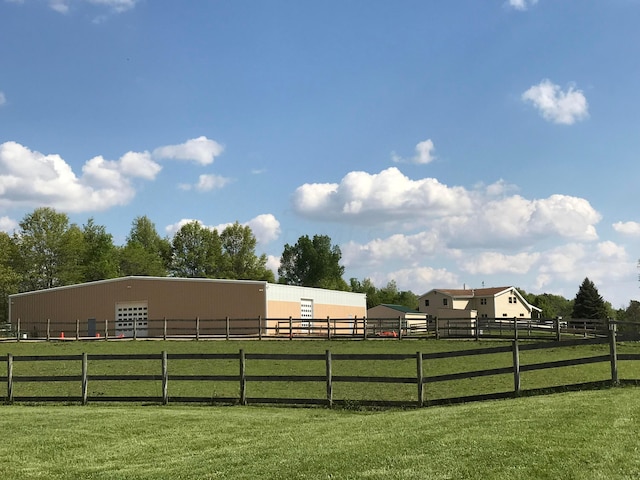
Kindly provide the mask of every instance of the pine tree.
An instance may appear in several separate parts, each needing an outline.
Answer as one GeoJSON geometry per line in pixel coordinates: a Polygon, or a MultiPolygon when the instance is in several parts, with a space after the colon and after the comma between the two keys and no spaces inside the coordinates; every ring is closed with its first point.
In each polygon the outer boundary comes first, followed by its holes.
{"type": "Polygon", "coordinates": [[[575,298],[572,314],[572,319],[603,319],[607,317],[607,310],[606,305],[603,299],[599,294],[595,284],[587,278],[584,279],[575,298]]]}

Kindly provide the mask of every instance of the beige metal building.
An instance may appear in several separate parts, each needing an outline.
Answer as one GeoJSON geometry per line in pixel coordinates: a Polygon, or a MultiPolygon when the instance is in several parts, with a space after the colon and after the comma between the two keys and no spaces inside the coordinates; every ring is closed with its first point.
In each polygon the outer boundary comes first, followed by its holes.
{"type": "Polygon", "coordinates": [[[341,328],[348,330],[350,324],[366,315],[366,294],[276,284],[260,281],[177,278],[169,277],[139,277],[131,276],[11,295],[9,299],[9,315],[13,328],[32,336],[39,337],[48,336],[75,335],[92,337],[106,334],[110,336],[131,337],[161,336],[167,330],[174,335],[194,333],[196,323],[203,333],[219,334],[230,330],[228,318],[235,333],[275,335],[283,327],[290,325],[289,318],[299,320],[295,323],[298,333],[311,333],[327,324],[327,318],[339,319],[341,328]]]}

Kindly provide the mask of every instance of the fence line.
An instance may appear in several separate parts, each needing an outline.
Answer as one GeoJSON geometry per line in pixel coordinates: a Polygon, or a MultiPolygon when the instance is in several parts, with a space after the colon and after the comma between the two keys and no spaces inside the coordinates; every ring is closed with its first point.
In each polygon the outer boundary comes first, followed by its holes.
{"type": "MultiPolygon", "coordinates": [[[[126,328],[116,322],[107,319],[99,322],[95,319],[64,321],[37,321],[23,322],[19,317],[9,332],[3,331],[4,340],[42,340],[46,341],[73,340],[105,340],[153,338],[166,340],[190,338],[195,340],[212,339],[260,339],[353,338],[358,339],[381,338],[394,338],[400,340],[404,338],[469,338],[477,340],[482,338],[560,340],[564,336],[606,336],[610,321],[606,319],[594,320],[575,320],[563,321],[560,317],[551,320],[510,318],[469,318],[407,319],[400,316],[393,318],[333,318],[327,317],[323,319],[265,318],[259,316],[254,318],[232,319],[228,317],[215,319],[205,319],[198,317],[191,319],[148,319],[132,321],[126,328]]],[[[635,330],[640,330],[640,326],[634,325],[635,330]]]]}
{"type": "MultiPolygon", "coordinates": [[[[617,354],[615,329],[611,328],[607,338],[596,338],[584,340],[560,341],[532,344],[512,340],[511,345],[458,351],[406,354],[334,354],[327,350],[322,354],[277,354],[247,353],[241,350],[237,353],[171,354],[164,352],[157,354],[118,354],[38,355],[15,356],[10,354],[0,357],[7,365],[7,375],[0,378],[1,382],[7,382],[5,402],[59,402],[78,401],[85,406],[89,401],[138,402],[157,402],[167,405],[170,401],[184,403],[190,402],[256,404],[311,404],[331,406],[350,401],[334,399],[333,388],[335,383],[377,383],[412,384],[416,386],[415,401],[356,400],[363,405],[401,405],[420,406],[461,401],[519,396],[526,391],[521,390],[520,376],[522,372],[606,362],[610,363],[611,377],[596,383],[618,385],[617,361],[622,360],[640,360],[640,354],[617,354]],[[425,402],[425,390],[428,385],[438,382],[506,374],[513,374],[513,391],[434,400],[425,402]],[[512,366],[429,376],[424,376],[424,363],[438,359],[512,352],[512,366]],[[319,382],[325,384],[326,398],[292,398],[248,397],[247,385],[253,382],[319,382]],[[333,362],[340,361],[403,361],[416,359],[416,376],[334,375],[333,362]],[[520,365],[520,351],[566,347],[580,345],[596,345],[609,343],[609,354],[524,365],[520,365]],[[119,396],[88,396],[88,387],[91,381],[156,381],[161,383],[161,397],[119,396]],[[247,375],[246,370],[247,363],[265,360],[300,361],[316,361],[325,363],[325,375],[247,375]],[[237,382],[240,394],[236,397],[170,397],[169,384],[182,381],[237,382]],[[232,360],[238,362],[239,368],[237,375],[222,374],[218,375],[169,375],[168,363],[175,360],[232,360]],[[129,374],[93,374],[89,372],[89,362],[110,361],[133,361],[150,360],[161,362],[158,374],[133,375],[129,374]],[[40,382],[71,382],[80,383],[80,397],[54,396],[14,396],[14,383],[36,383],[40,382]],[[77,375],[16,375],[14,367],[17,362],[55,362],[59,361],[81,361],[81,373],[77,375]]],[[[562,388],[581,386],[573,383],[562,388]]]]}

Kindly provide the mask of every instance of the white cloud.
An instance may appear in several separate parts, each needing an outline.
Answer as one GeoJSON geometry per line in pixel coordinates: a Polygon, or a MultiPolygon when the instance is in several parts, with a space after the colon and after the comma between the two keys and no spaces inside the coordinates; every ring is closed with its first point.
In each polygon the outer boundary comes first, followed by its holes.
{"type": "Polygon", "coordinates": [[[1,91],[0,92],[0,106],[6,104],[6,98],[5,94],[1,91]]]}
{"type": "Polygon", "coordinates": [[[372,280],[379,288],[384,287],[390,280],[395,280],[399,290],[409,290],[418,295],[425,293],[433,286],[440,288],[452,288],[459,287],[460,283],[457,275],[443,268],[436,269],[429,267],[415,267],[411,268],[400,269],[383,275],[373,275],[372,280]]]}
{"type": "MultiPolygon", "coordinates": [[[[300,215],[313,219],[348,223],[352,225],[373,225],[406,230],[431,229],[440,243],[450,248],[465,246],[482,246],[493,248],[499,245],[527,244],[541,238],[558,237],[584,241],[597,239],[595,225],[602,218],[585,199],[563,195],[552,195],[547,198],[530,200],[517,195],[507,195],[511,188],[498,183],[471,191],[461,187],[449,187],[432,178],[411,180],[394,167],[375,174],[354,171],[346,175],[339,184],[305,184],[295,190],[293,197],[293,207],[300,215]]],[[[375,245],[368,245],[369,251],[375,245]]]]}
{"type": "Polygon", "coordinates": [[[91,4],[107,7],[118,13],[133,9],[140,0],[86,0],[91,4]]]}
{"type": "MultiPolygon", "coordinates": [[[[271,214],[262,214],[246,222],[241,225],[250,227],[258,243],[265,244],[277,239],[280,234],[280,222],[271,214]]],[[[205,228],[212,230],[216,230],[220,233],[227,227],[233,223],[225,223],[213,226],[204,224],[201,220],[184,218],[174,224],[166,226],[165,229],[168,235],[172,236],[182,228],[186,224],[195,221],[205,228]]]]}
{"type": "Polygon", "coordinates": [[[569,86],[566,92],[562,91],[559,85],[555,85],[550,80],[546,79],[540,83],[531,87],[521,95],[523,101],[532,103],[546,120],[559,124],[571,125],[577,121],[585,119],[589,116],[588,111],[588,104],[583,92],[579,90],[575,90],[573,86],[569,86]]]}
{"type": "Polygon", "coordinates": [[[226,185],[231,181],[230,179],[222,176],[211,174],[204,174],[199,176],[199,180],[195,187],[199,191],[204,192],[222,188],[226,185]]]}
{"type": "Polygon", "coordinates": [[[276,274],[281,264],[281,260],[280,257],[275,256],[271,255],[267,255],[267,260],[266,267],[272,271],[276,274]]]}
{"type": "Polygon", "coordinates": [[[277,239],[281,232],[280,223],[273,214],[261,214],[245,223],[251,228],[251,229],[256,237],[257,241],[262,244],[268,243],[277,239]]]}
{"type": "Polygon", "coordinates": [[[528,9],[531,6],[535,5],[538,1],[539,0],[508,0],[508,5],[513,8],[517,10],[523,11],[528,9]]]}
{"type": "Polygon", "coordinates": [[[461,269],[472,274],[478,274],[491,275],[500,273],[521,274],[527,273],[538,260],[540,257],[540,253],[530,253],[524,252],[513,255],[507,255],[497,252],[484,252],[471,256],[461,263],[461,269]]]}
{"type": "Polygon", "coordinates": [[[619,233],[625,235],[636,237],[640,237],[640,222],[627,221],[629,222],[617,222],[612,225],[614,230],[619,233]]]}
{"type": "Polygon", "coordinates": [[[6,216],[2,216],[4,217],[0,217],[0,231],[11,233],[18,227],[18,222],[6,216]]]}
{"type": "Polygon", "coordinates": [[[393,166],[375,175],[359,171],[348,173],[339,184],[305,184],[297,188],[293,195],[293,204],[296,211],[305,217],[336,221],[377,224],[420,216],[429,218],[470,212],[472,205],[471,198],[462,187],[448,187],[432,177],[415,181],[408,178],[393,166]]]}
{"type": "Polygon", "coordinates": [[[398,155],[394,152],[392,152],[392,160],[397,163],[403,163],[426,164],[430,163],[436,158],[433,154],[434,149],[435,149],[433,141],[430,139],[426,140],[418,143],[415,148],[416,153],[415,156],[409,159],[404,159],[398,155]]]}
{"type": "Polygon", "coordinates": [[[164,146],[157,148],[153,151],[153,157],[157,159],[170,159],[196,162],[202,165],[207,165],[213,163],[215,157],[220,155],[223,151],[224,147],[215,141],[211,140],[204,136],[189,140],[182,144],[164,146]]]}
{"type": "Polygon", "coordinates": [[[161,168],[152,161],[148,153],[129,152],[117,161],[106,160],[101,156],[96,156],[85,163],[82,167],[82,176],[78,177],[67,162],[58,155],[46,155],[29,149],[15,142],[10,141],[0,144],[0,207],[22,207],[49,206],[70,212],[93,211],[105,210],[114,206],[127,204],[136,194],[130,179],[136,177],[152,181],[161,168]]]}
{"type": "Polygon", "coordinates": [[[412,235],[395,234],[385,239],[375,239],[365,244],[359,244],[352,241],[341,247],[343,262],[344,266],[363,265],[380,265],[388,261],[396,261],[400,260],[409,261],[413,259],[421,259],[445,248],[435,232],[427,231],[412,235]]]}

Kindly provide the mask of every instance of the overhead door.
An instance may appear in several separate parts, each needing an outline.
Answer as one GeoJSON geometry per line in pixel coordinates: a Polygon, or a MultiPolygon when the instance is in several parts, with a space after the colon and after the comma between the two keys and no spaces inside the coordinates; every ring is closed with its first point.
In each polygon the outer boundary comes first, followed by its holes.
{"type": "Polygon", "coordinates": [[[115,333],[117,337],[134,337],[134,328],[136,337],[146,337],[148,334],[148,305],[146,301],[140,302],[117,303],[115,315],[115,333]]]}

